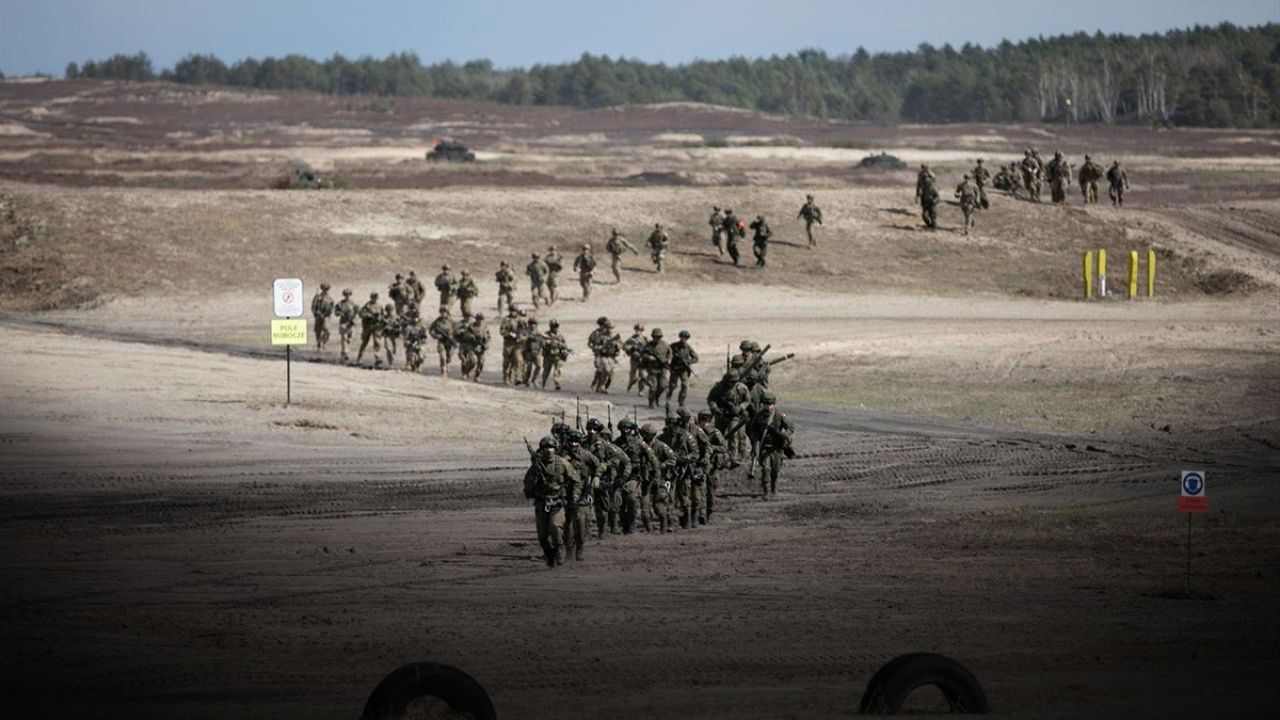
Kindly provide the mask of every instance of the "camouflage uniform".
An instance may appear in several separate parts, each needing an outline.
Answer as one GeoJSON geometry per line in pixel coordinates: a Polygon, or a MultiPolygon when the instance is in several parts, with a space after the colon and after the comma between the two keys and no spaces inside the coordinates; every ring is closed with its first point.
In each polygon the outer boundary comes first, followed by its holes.
{"type": "Polygon", "coordinates": [[[1123,192],[1129,188],[1127,174],[1117,159],[1106,173],[1106,177],[1109,183],[1109,195],[1114,207],[1118,207],[1123,206],[1123,192]]]}
{"type": "Polygon", "coordinates": [[[1049,184],[1051,192],[1051,201],[1055,204],[1060,204],[1066,202],[1066,187],[1070,180],[1070,170],[1061,152],[1055,152],[1054,158],[1046,165],[1046,179],[1049,184]]]}
{"type": "Polygon", "coordinates": [[[666,402],[669,403],[672,396],[678,391],[677,399],[679,407],[684,407],[687,399],[689,380],[694,371],[692,367],[700,361],[697,354],[688,341],[690,334],[687,330],[680,330],[678,342],[670,344],[671,356],[669,383],[666,395],[666,402]]]}
{"type": "Polygon", "coordinates": [[[647,239],[647,243],[650,249],[651,260],[654,264],[657,273],[662,273],[666,251],[669,245],[670,241],[668,234],[663,230],[661,224],[655,224],[653,231],[647,239]]]}
{"type": "Polygon", "coordinates": [[[404,341],[406,369],[415,372],[420,369],[424,361],[422,346],[427,336],[427,330],[414,304],[406,307],[406,313],[401,322],[401,333],[404,341]]]}
{"type": "Polygon", "coordinates": [[[447,307],[441,307],[438,316],[432,323],[428,331],[430,336],[437,340],[437,351],[442,377],[449,378],[449,367],[453,358],[453,351],[457,343],[455,336],[456,328],[451,318],[447,307]]]}
{"type": "Polygon", "coordinates": [[[729,456],[734,465],[746,455],[746,437],[744,420],[750,416],[750,392],[748,387],[740,381],[739,370],[730,369],[708,395],[708,403],[715,417],[716,428],[723,433],[733,431],[726,439],[729,456]]]}
{"type": "Polygon", "coordinates": [[[648,374],[649,390],[648,406],[653,409],[667,389],[667,377],[671,364],[671,348],[666,342],[662,340],[663,332],[660,328],[654,328],[651,333],[651,340],[644,346],[643,357],[648,374]]]}
{"type": "Polygon", "coordinates": [[[634,254],[638,254],[637,249],[622,235],[614,227],[611,231],[610,236],[606,242],[606,249],[609,253],[611,257],[611,270],[615,279],[615,283],[620,283],[620,270],[622,266],[622,257],[624,253],[628,251],[634,254]]]}
{"type": "Polygon", "coordinates": [[[712,413],[704,411],[698,414],[698,425],[707,441],[707,453],[704,471],[705,479],[699,510],[699,522],[704,524],[709,521],[714,510],[714,499],[718,486],[718,471],[728,465],[727,457],[728,451],[726,437],[714,426],[712,413]]]}
{"type": "Polygon", "coordinates": [[[577,472],[579,478],[571,487],[566,489],[566,497],[568,501],[568,510],[565,527],[566,557],[571,547],[575,558],[578,562],[584,559],[584,550],[593,518],[594,489],[600,485],[600,461],[588,450],[580,445],[584,436],[580,431],[572,430],[566,433],[568,441],[565,447],[564,457],[571,463],[577,472]]]}
{"type": "Polygon", "coordinates": [[[630,534],[638,516],[646,532],[650,529],[643,510],[643,494],[656,483],[658,476],[658,461],[652,449],[644,443],[638,432],[636,424],[631,419],[624,419],[618,424],[621,435],[619,445],[628,458],[630,465],[630,472],[622,484],[621,524],[623,533],[630,534]]]}
{"type": "Polygon", "coordinates": [[[936,209],[939,198],[935,185],[936,178],[926,165],[922,165],[917,177],[916,198],[922,209],[922,219],[926,227],[931,229],[936,228],[936,209]]]}
{"type": "Polygon", "coordinates": [[[499,287],[498,291],[497,310],[501,312],[504,306],[504,300],[507,307],[512,307],[514,304],[514,295],[516,284],[516,277],[504,260],[500,265],[500,269],[495,274],[495,279],[499,287]]]}
{"type": "Polygon", "coordinates": [[[328,293],[330,285],[322,282],[320,291],[313,298],[311,305],[311,310],[314,320],[317,352],[324,350],[330,336],[326,321],[334,314],[335,303],[328,293]]]}
{"type": "Polygon", "coordinates": [[[726,248],[735,266],[739,265],[740,256],[737,241],[745,236],[745,226],[734,214],[733,209],[726,209],[723,226],[725,236],[726,248]]]}
{"type": "Polygon", "coordinates": [[[560,333],[558,320],[551,320],[549,331],[542,338],[543,368],[541,382],[541,387],[545,389],[549,378],[553,381],[555,390],[561,390],[561,374],[562,363],[567,360],[570,350],[565,337],[560,333]]]}
{"type": "Polygon", "coordinates": [[[983,159],[979,158],[976,162],[976,166],[971,173],[979,194],[979,206],[984,209],[990,208],[989,202],[985,190],[986,186],[990,183],[991,177],[989,170],[985,167],[983,159]]]}
{"type": "Polygon", "coordinates": [[[675,453],[677,462],[674,473],[675,487],[675,502],[681,528],[696,528],[697,507],[700,503],[700,494],[704,480],[703,469],[705,462],[703,451],[706,443],[698,438],[699,430],[695,429],[690,420],[690,413],[682,407],[677,412],[675,417],[669,419],[663,438],[675,453]]]}
{"type": "Polygon", "coordinates": [[[814,224],[822,225],[822,212],[816,205],[814,201],[814,196],[810,194],[806,196],[806,203],[800,208],[797,218],[805,220],[805,230],[808,241],[810,247],[816,247],[817,243],[812,230],[814,224]]]}
{"type": "Polygon", "coordinates": [[[630,392],[635,386],[640,394],[645,395],[648,382],[643,357],[644,347],[647,341],[645,337],[643,324],[637,323],[633,328],[633,334],[623,344],[623,350],[629,358],[629,375],[627,391],[630,392]]]}
{"type": "Polygon", "coordinates": [[[711,244],[716,247],[720,255],[724,256],[724,247],[723,243],[724,235],[724,214],[720,208],[713,206],[713,211],[709,218],[708,223],[711,228],[711,244]]]}
{"type": "Polygon", "coordinates": [[[456,288],[458,279],[450,273],[450,268],[447,264],[442,267],[442,271],[435,277],[434,284],[439,293],[439,306],[446,308],[451,310],[455,297],[456,288]]]}
{"type": "Polygon", "coordinates": [[[394,304],[394,308],[398,314],[403,312],[405,306],[413,301],[412,291],[405,285],[402,273],[397,273],[393,282],[388,289],[388,296],[394,304]]]}
{"type": "Polygon", "coordinates": [[[589,245],[584,245],[579,255],[575,258],[573,266],[574,270],[578,273],[580,286],[582,290],[582,301],[589,300],[594,270],[596,266],[596,262],[592,253],[589,245]]]}
{"type": "Polygon", "coordinates": [[[587,422],[586,448],[601,462],[600,487],[594,492],[593,501],[598,534],[603,537],[606,520],[611,533],[619,533],[618,522],[620,514],[622,495],[622,485],[631,474],[631,461],[623,451],[603,436],[603,426],[598,419],[593,418],[587,422]]]}
{"type": "Polygon", "coordinates": [[[652,425],[646,424],[640,428],[640,434],[653,451],[658,465],[657,477],[650,491],[642,495],[641,515],[643,524],[648,527],[650,521],[646,511],[650,512],[658,519],[660,532],[672,532],[675,519],[675,504],[674,485],[671,477],[677,462],[676,455],[669,445],[657,438],[657,433],[652,425]]]}
{"type": "Polygon", "coordinates": [[[401,332],[401,317],[397,312],[393,303],[388,303],[384,306],[381,321],[381,331],[387,364],[389,368],[394,366],[394,357],[397,351],[397,342],[401,332]]]}
{"type": "Polygon", "coordinates": [[[382,350],[380,325],[381,325],[382,310],[378,303],[378,294],[375,292],[370,294],[370,300],[360,308],[359,315],[361,322],[362,338],[360,347],[357,354],[356,363],[360,364],[364,350],[371,341],[375,367],[380,367],[382,350]]]}
{"type": "Polygon", "coordinates": [[[595,341],[589,343],[595,359],[595,375],[592,385],[593,390],[600,393],[607,394],[612,382],[615,362],[621,351],[621,337],[614,333],[612,323],[606,321],[605,325],[593,334],[595,341]]]}
{"type": "Polygon", "coordinates": [[[1089,155],[1084,155],[1084,162],[1079,171],[1079,182],[1085,204],[1097,204],[1097,183],[1104,175],[1102,166],[1092,160],[1089,155]]]}
{"type": "Polygon", "coordinates": [[[757,449],[757,461],[761,471],[762,495],[776,494],[777,483],[784,458],[790,450],[791,438],[794,432],[794,426],[776,407],[776,400],[772,394],[765,392],[761,398],[761,407],[748,424],[748,435],[757,449]]]}
{"type": "Polygon", "coordinates": [[[965,174],[962,183],[955,189],[955,196],[959,198],[964,220],[963,234],[967,236],[971,227],[975,225],[974,215],[980,205],[980,195],[978,187],[971,181],[970,176],[965,174]]]}
{"type": "Polygon", "coordinates": [[[456,334],[459,350],[462,376],[464,380],[469,378],[477,382],[483,369],[484,357],[491,337],[489,331],[484,325],[484,314],[474,315],[472,322],[460,324],[456,334]]]}
{"type": "Polygon", "coordinates": [[[503,319],[499,327],[499,332],[503,340],[503,383],[509,385],[515,385],[523,376],[522,359],[523,323],[515,308],[511,305],[507,319],[503,319]]]}
{"type": "Polygon", "coordinates": [[[526,329],[522,339],[521,351],[524,363],[524,370],[520,384],[530,387],[537,382],[542,370],[543,342],[542,336],[538,331],[536,318],[529,318],[526,322],[526,329]]]}
{"type": "Polygon", "coordinates": [[[577,471],[570,462],[556,454],[558,442],[548,436],[542,440],[524,480],[524,493],[526,498],[532,500],[535,508],[536,527],[538,538],[545,560],[549,567],[555,567],[562,559],[564,512],[564,490],[566,486],[573,487],[580,481],[577,471]]]}
{"type": "Polygon", "coordinates": [[[455,293],[460,302],[460,307],[463,320],[469,320],[473,313],[473,303],[479,292],[477,285],[467,270],[463,270],[460,278],[457,284],[455,293]]]}
{"type": "Polygon", "coordinates": [[[1038,202],[1040,198],[1042,165],[1034,155],[1031,149],[1025,149],[1024,157],[1019,166],[1023,181],[1023,186],[1028,192],[1031,199],[1038,202]]]}
{"type": "Polygon", "coordinates": [[[404,284],[407,295],[411,294],[413,304],[420,309],[421,304],[425,297],[425,288],[422,282],[416,275],[416,270],[410,270],[404,284]]]}
{"type": "Polygon", "coordinates": [[[756,263],[757,267],[765,267],[769,239],[771,238],[771,231],[763,215],[758,215],[755,221],[749,225],[753,231],[753,253],[756,258],[756,263]]]}
{"type": "Polygon", "coordinates": [[[548,290],[548,304],[554,304],[558,299],[558,275],[563,269],[563,260],[556,252],[555,246],[551,246],[543,259],[543,261],[547,268],[547,274],[545,283],[548,290]]]}
{"type": "Polygon", "coordinates": [[[359,308],[350,300],[352,292],[349,288],[342,291],[343,299],[336,304],[334,313],[339,320],[340,349],[342,362],[350,362],[349,349],[353,341],[353,337],[355,322],[359,314],[359,308]]]}
{"type": "Polygon", "coordinates": [[[540,302],[546,302],[547,298],[545,290],[545,282],[548,271],[547,266],[542,261],[537,253],[533,253],[531,262],[526,266],[526,274],[529,276],[531,284],[531,299],[532,303],[535,308],[539,306],[540,302]]]}

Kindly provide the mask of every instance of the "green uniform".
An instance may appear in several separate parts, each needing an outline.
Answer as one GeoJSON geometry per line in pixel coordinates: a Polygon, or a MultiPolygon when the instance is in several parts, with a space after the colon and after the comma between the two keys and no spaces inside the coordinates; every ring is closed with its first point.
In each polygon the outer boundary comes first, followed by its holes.
{"type": "Polygon", "coordinates": [[[473,304],[475,299],[479,293],[478,287],[473,279],[469,274],[464,272],[458,282],[455,292],[456,296],[460,302],[461,313],[464,320],[469,320],[473,314],[473,304]]]}
{"type": "Polygon", "coordinates": [[[991,176],[990,172],[980,160],[971,172],[974,183],[977,186],[979,195],[979,206],[984,209],[989,208],[989,202],[985,190],[986,186],[990,184],[991,176]]]}
{"type": "Polygon", "coordinates": [[[405,284],[402,278],[398,277],[388,288],[388,296],[392,301],[397,314],[403,313],[405,306],[413,302],[413,293],[405,284]]]}
{"type": "Polygon", "coordinates": [[[630,465],[629,475],[622,482],[620,511],[622,530],[624,534],[630,534],[638,516],[641,520],[642,526],[647,532],[650,528],[649,522],[644,518],[642,510],[642,499],[646,490],[651,489],[658,479],[658,461],[652,449],[645,444],[637,432],[633,431],[624,434],[621,440],[621,448],[628,458],[630,465]]]}
{"type": "Polygon", "coordinates": [[[526,323],[525,331],[521,340],[521,351],[524,367],[520,383],[526,387],[530,387],[537,383],[542,371],[543,343],[543,336],[537,331],[536,324],[526,323]]]}
{"type": "Polygon", "coordinates": [[[704,472],[705,460],[703,455],[704,441],[700,441],[698,435],[701,431],[694,428],[687,420],[673,419],[666,431],[665,441],[669,444],[677,459],[674,471],[674,498],[681,528],[696,528],[696,509],[700,503],[700,494],[705,479],[704,472]]]}
{"type": "Polygon", "coordinates": [[[550,329],[542,338],[542,368],[541,387],[545,389],[549,378],[553,381],[555,390],[561,390],[562,365],[567,359],[571,352],[566,339],[557,329],[550,329]]]}
{"type": "Polygon", "coordinates": [[[548,292],[549,304],[554,304],[558,299],[558,275],[563,269],[563,261],[561,257],[553,251],[550,251],[544,256],[543,261],[547,268],[547,274],[545,282],[548,292]]]}
{"type": "Polygon", "coordinates": [[[789,448],[794,428],[791,422],[775,407],[772,412],[764,410],[757,412],[748,425],[747,431],[750,439],[757,448],[757,460],[761,473],[762,495],[776,494],[777,482],[786,452],[789,448]]]}
{"type": "Polygon", "coordinates": [[[1051,201],[1056,204],[1064,203],[1066,199],[1066,189],[1070,179],[1070,166],[1060,154],[1055,154],[1054,158],[1045,167],[1046,179],[1049,184],[1051,192],[1051,201]]]}
{"type": "Polygon", "coordinates": [[[732,210],[726,210],[722,227],[725,235],[726,250],[730,256],[735,266],[739,264],[740,257],[738,245],[738,240],[745,237],[745,225],[733,214],[732,210]]]}
{"type": "Polygon", "coordinates": [[[406,367],[410,370],[415,372],[420,369],[424,361],[423,344],[427,336],[427,329],[418,315],[415,313],[403,319],[401,332],[404,343],[406,367]]]}
{"type": "Polygon", "coordinates": [[[714,498],[718,488],[718,471],[728,466],[727,451],[727,440],[721,432],[709,422],[700,427],[707,442],[707,453],[704,470],[705,478],[699,509],[699,520],[704,523],[709,520],[714,510],[714,498]]]}
{"type": "Polygon", "coordinates": [[[622,485],[631,473],[630,460],[622,450],[599,434],[589,432],[586,447],[600,462],[600,486],[594,491],[593,502],[598,534],[603,537],[606,520],[611,533],[619,532],[618,525],[622,495],[622,485]]]}
{"type": "MultiPolygon", "coordinates": [[[[651,492],[646,495],[648,504],[659,523],[659,530],[663,532],[673,532],[675,520],[675,496],[672,476],[677,462],[676,454],[666,443],[655,437],[648,441],[658,463],[658,475],[651,492]]],[[[642,500],[642,521],[647,525],[649,521],[645,517],[645,502],[642,500]]]]}
{"type": "Polygon", "coordinates": [[[351,301],[349,297],[345,297],[335,305],[334,313],[338,319],[338,325],[340,340],[341,361],[346,363],[350,360],[349,349],[353,341],[355,322],[359,314],[359,309],[356,304],[351,301]]]}
{"type": "Polygon", "coordinates": [[[1079,182],[1085,204],[1097,204],[1097,182],[1104,177],[1103,167],[1088,157],[1079,170],[1079,182]]]}
{"type": "Polygon", "coordinates": [[[588,251],[583,250],[574,260],[573,268],[578,274],[579,283],[582,290],[582,300],[585,301],[589,299],[591,291],[594,270],[596,266],[596,262],[592,254],[588,251]]]}
{"type": "Polygon", "coordinates": [[[716,248],[722,257],[724,253],[723,237],[724,239],[724,214],[720,208],[714,208],[713,212],[708,219],[708,223],[711,229],[711,244],[716,248]]]}
{"type": "Polygon", "coordinates": [[[313,297],[311,305],[314,321],[317,351],[324,350],[330,336],[327,324],[328,318],[334,314],[335,304],[333,300],[328,294],[328,290],[322,290],[313,297]]]}
{"type": "Polygon", "coordinates": [[[667,389],[667,378],[671,363],[672,354],[670,346],[659,337],[650,340],[645,346],[643,352],[643,357],[648,374],[649,386],[649,408],[655,408],[667,389]]]}
{"type": "Polygon", "coordinates": [[[579,482],[579,476],[572,464],[560,456],[539,451],[537,457],[533,458],[524,480],[524,494],[534,505],[538,540],[548,565],[554,567],[559,561],[563,543],[564,507],[564,490],[566,486],[573,487],[579,482]]]}
{"type": "Polygon", "coordinates": [[[666,400],[669,404],[672,394],[677,394],[678,406],[685,407],[690,377],[694,371],[693,366],[699,362],[698,355],[686,339],[681,339],[670,345],[671,357],[668,389],[666,395],[666,400]]]}
{"type": "Polygon", "coordinates": [[[576,560],[583,560],[584,550],[593,518],[593,488],[599,484],[600,472],[600,462],[586,447],[565,445],[564,456],[577,471],[578,479],[565,493],[568,504],[564,529],[566,557],[570,548],[576,560]]]}
{"type": "Polygon", "coordinates": [[[642,330],[637,330],[623,344],[623,350],[629,358],[629,375],[627,391],[630,392],[634,386],[643,396],[648,386],[647,374],[643,358],[643,353],[647,340],[642,330]]]}
{"type": "Polygon", "coordinates": [[[384,309],[381,319],[381,331],[386,360],[388,367],[394,367],[394,357],[397,351],[398,340],[401,333],[401,317],[393,307],[384,309]]]}
{"type": "Polygon", "coordinates": [[[502,320],[499,327],[499,332],[503,341],[503,383],[509,385],[514,385],[522,378],[523,374],[522,350],[523,320],[517,316],[511,315],[502,320]]]}
{"type": "Polygon", "coordinates": [[[822,212],[810,197],[800,209],[796,219],[804,219],[807,239],[810,247],[816,247],[817,243],[812,230],[814,224],[822,225],[822,212]]]}
{"type": "Polygon", "coordinates": [[[433,321],[428,331],[430,336],[436,340],[437,351],[442,377],[449,377],[449,367],[453,358],[453,351],[457,344],[455,336],[455,323],[446,315],[442,315],[433,321]]]}
{"type": "Polygon", "coordinates": [[[1129,188],[1129,184],[1127,178],[1127,174],[1117,161],[1106,171],[1106,177],[1109,183],[1109,196],[1114,206],[1118,207],[1123,205],[1123,192],[1129,188]]]}
{"type": "Polygon", "coordinates": [[[516,287],[516,277],[510,269],[504,267],[495,273],[495,279],[498,284],[498,293],[497,308],[500,313],[504,308],[504,300],[507,307],[514,305],[514,294],[516,287]]]}
{"type": "Polygon", "coordinates": [[[959,198],[964,220],[964,227],[963,234],[968,236],[970,228],[975,224],[974,215],[980,205],[980,195],[978,187],[970,179],[966,179],[955,189],[955,196],[959,198]]]}
{"type": "Polygon", "coordinates": [[[404,285],[406,290],[406,294],[412,296],[412,302],[416,307],[420,307],[425,297],[425,287],[421,281],[414,272],[410,272],[409,276],[405,280],[404,285]]]}
{"type": "Polygon", "coordinates": [[[597,340],[590,344],[594,357],[595,373],[592,384],[592,389],[597,392],[607,394],[612,382],[616,360],[621,351],[622,341],[619,335],[613,334],[611,328],[607,331],[601,332],[597,340]]]}
{"type": "Polygon", "coordinates": [[[749,388],[742,382],[727,375],[708,393],[708,404],[713,414],[716,428],[722,433],[728,433],[733,430],[726,438],[729,457],[735,463],[741,461],[747,452],[745,423],[740,422],[750,416],[751,398],[749,388]]]}
{"type": "Polygon", "coordinates": [[[458,279],[446,270],[436,276],[434,282],[435,287],[439,293],[439,306],[451,309],[455,298],[456,287],[458,279]]]}
{"type": "Polygon", "coordinates": [[[666,232],[659,228],[655,228],[648,238],[647,243],[650,249],[651,260],[654,264],[657,273],[662,273],[664,269],[664,265],[665,255],[669,245],[670,239],[666,232]]]}
{"type": "Polygon", "coordinates": [[[532,303],[535,308],[539,306],[540,302],[545,303],[547,299],[545,288],[545,283],[548,272],[547,265],[535,256],[533,260],[526,266],[526,274],[529,276],[531,284],[531,299],[532,303]]]}
{"type": "Polygon", "coordinates": [[[483,321],[477,319],[473,322],[460,324],[456,335],[458,343],[462,375],[463,379],[471,379],[478,382],[484,363],[484,358],[490,339],[490,331],[483,325],[483,321]]]}
{"type": "Polygon", "coordinates": [[[357,354],[356,363],[360,363],[364,351],[371,341],[375,367],[379,367],[381,363],[381,335],[380,331],[382,311],[376,299],[372,299],[360,308],[359,315],[361,322],[362,340],[357,354]]]}
{"type": "Polygon", "coordinates": [[[925,185],[921,192],[920,201],[922,209],[922,218],[925,226],[931,229],[936,228],[936,216],[937,206],[940,198],[935,186],[931,181],[925,185]]]}
{"type": "Polygon", "coordinates": [[[606,242],[606,249],[609,253],[611,257],[611,269],[616,283],[620,283],[620,270],[622,266],[622,257],[624,253],[628,251],[634,254],[638,254],[638,250],[622,235],[614,231],[606,242]]]}
{"type": "Polygon", "coordinates": [[[771,230],[763,217],[759,217],[749,225],[753,231],[753,253],[756,258],[756,266],[761,267],[766,267],[766,258],[768,247],[768,243],[771,237],[771,230]]]}

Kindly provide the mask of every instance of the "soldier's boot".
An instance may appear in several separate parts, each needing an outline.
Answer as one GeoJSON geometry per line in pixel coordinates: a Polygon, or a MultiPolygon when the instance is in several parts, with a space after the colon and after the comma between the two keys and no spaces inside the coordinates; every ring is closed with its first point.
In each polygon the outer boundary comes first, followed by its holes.
{"type": "Polygon", "coordinates": [[[777,491],[776,486],[776,482],[777,484],[776,478],[772,478],[770,482],[770,494],[776,494],[777,491]]]}
{"type": "Polygon", "coordinates": [[[575,548],[575,561],[584,561],[584,553],[581,544],[575,548]]]}
{"type": "Polygon", "coordinates": [[[687,509],[681,511],[679,518],[679,525],[682,529],[686,529],[688,526],[688,513],[687,509]]]}

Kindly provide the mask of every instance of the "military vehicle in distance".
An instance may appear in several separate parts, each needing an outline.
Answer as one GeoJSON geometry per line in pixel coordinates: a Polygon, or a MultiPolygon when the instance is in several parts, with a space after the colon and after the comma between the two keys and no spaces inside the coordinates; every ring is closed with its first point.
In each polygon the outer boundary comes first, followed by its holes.
{"type": "Polygon", "coordinates": [[[445,161],[450,162],[472,162],[476,161],[476,156],[464,143],[448,140],[438,140],[431,151],[426,154],[426,161],[431,162],[445,161]]]}

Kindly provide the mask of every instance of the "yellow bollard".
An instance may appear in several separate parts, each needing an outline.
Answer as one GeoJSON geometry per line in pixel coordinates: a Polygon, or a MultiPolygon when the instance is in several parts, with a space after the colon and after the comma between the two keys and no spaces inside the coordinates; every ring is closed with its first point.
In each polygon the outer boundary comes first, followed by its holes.
{"type": "Polygon", "coordinates": [[[1156,257],[1154,249],[1148,249],[1147,254],[1147,297],[1154,297],[1154,290],[1156,275],[1156,257]]]}
{"type": "Polygon", "coordinates": [[[1137,296],[1138,290],[1138,267],[1139,257],[1137,251],[1131,251],[1129,256],[1128,275],[1128,299],[1132,300],[1137,296]]]}
{"type": "Polygon", "coordinates": [[[1097,269],[1098,281],[1098,293],[1100,298],[1105,299],[1107,294],[1106,285],[1106,253],[1105,249],[1098,249],[1098,265],[1097,269]]]}
{"type": "Polygon", "coordinates": [[[1084,298],[1087,300],[1092,298],[1093,278],[1093,251],[1085,251],[1083,257],[1084,298]]]}

